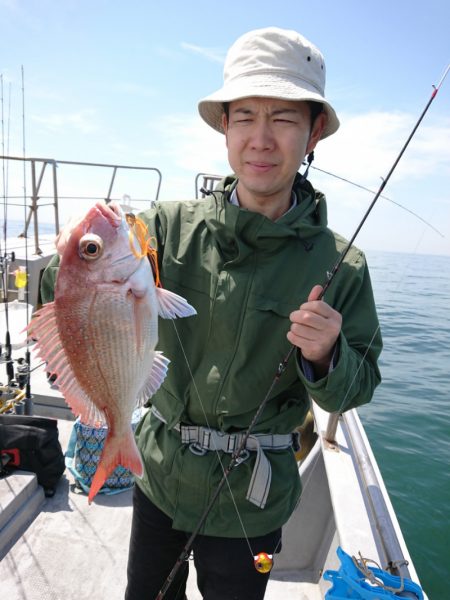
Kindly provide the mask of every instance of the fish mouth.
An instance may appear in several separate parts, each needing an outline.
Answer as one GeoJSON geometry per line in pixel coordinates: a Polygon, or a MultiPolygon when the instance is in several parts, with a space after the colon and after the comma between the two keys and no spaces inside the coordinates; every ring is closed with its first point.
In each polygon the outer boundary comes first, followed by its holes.
{"type": "Polygon", "coordinates": [[[84,220],[83,227],[83,234],[87,234],[93,232],[93,231],[103,238],[110,229],[117,230],[121,227],[123,220],[123,215],[120,206],[114,202],[107,204],[103,202],[97,202],[89,211],[84,220]]]}
{"type": "Polygon", "coordinates": [[[97,202],[95,206],[96,214],[100,214],[102,216],[115,228],[121,227],[122,219],[122,212],[120,206],[114,202],[107,204],[101,202],[97,202]]]}

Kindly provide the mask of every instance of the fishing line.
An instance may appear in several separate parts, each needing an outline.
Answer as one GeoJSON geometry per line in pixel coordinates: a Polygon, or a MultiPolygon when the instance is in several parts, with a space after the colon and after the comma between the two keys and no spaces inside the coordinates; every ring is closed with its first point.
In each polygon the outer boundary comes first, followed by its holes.
{"type": "MultiPolygon", "coordinates": [[[[390,294],[396,295],[398,291],[403,287],[403,283],[407,274],[409,263],[404,265],[404,267],[400,277],[396,279],[396,284],[395,288],[390,291],[390,294]]],[[[358,367],[358,372],[361,367],[364,360],[371,346],[376,335],[380,329],[381,325],[380,323],[375,330],[375,331],[365,353],[364,353],[362,361],[358,367]]],[[[411,253],[412,258],[418,254],[418,250],[423,240],[425,233],[425,228],[416,243],[414,248],[411,253]]],[[[345,402],[345,397],[340,409],[336,412],[340,412],[345,402]]],[[[350,387],[353,383],[355,378],[353,378],[350,387]]],[[[347,391],[346,398],[348,395],[347,391]]]]}
{"type": "Polygon", "coordinates": [[[44,361],[39,364],[31,369],[28,370],[28,373],[32,373],[33,372],[39,368],[47,364],[46,361],[44,361]]]}
{"type": "MultiPolygon", "coordinates": [[[[197,386],[193,374],[181,339],[174,319],[171,319],[188,369],[196,394],[200,403],[201,409],[208,429],[211,429],[207,415],[197,386]]],[[[239,512],[236,501],[229,482],[227,478],[227,484],[233,504],[245,538],[247,542],[252,558],[253,554],[242,518],[239,512]]],[[[218,459],[223,474],[225,474],[225,469],[219,450],[216,445],[214,439],[213,441],[214,450],[218,459]]]]}
{"type": "MultiPolygon", "coordinates": [[[[240,525],[244,535],[244,538],[248,546],[251,558],[254,560],[255,556],[249,540],[249,537],[246,531],[244,523],[239,511],[231,486],[230,482],[219,451],[217,447],[214,448],[225,479],[240,525]]],[[[174,320],[172,318],[172,323],[174,327],[176,334],[179,343],[197,396],[208,428],[210,427],[204,406],[197,386],[186,354],[185,349],[174,320]]],[[[309,476],[302,484],[302,493],[299,497],[295,506],[294,512],[301,502],[304,493],[308,487],[312,477],[315,466],[320,456],[318,452],[311,467],[309,476]]],[[[186,562],[191,552],[191,548],[183,552],[184,558],[179,557],[177,563],[181,565],[181,561],[186,562]]],[[[166,589],[162,588],[159,595],[157,596],[157,600],[162,599],[170,586],[170,582],[166,589]]],[[[272,551],[272,555],[276,554],[279,547],[282,541],[282,535],[272,551]]],[[[168,578],[171,582],[175,577],[179,567],[177,566],[176,570],[168,578]]],[[[192,541],[196,538],[191,536],[192,541]]],[[[237,453],[239,456],[239,448],[237,453]]]]}
{"type": "Polygon", "coordinates": [[[415,125],[388,173],[382,182],[372,201],[362,219],[344,250],[330,272],[327,275],[327,279],[324,285],[319,299],[321,299],[325,293],[339,269],[365,222],[379,198],[407,148],[439,90],[450,69],[450,63],[445,70],[443,75],[437,85],[433,86],[433,90],[432,94],[415,125]]]}
{"type": "MultiPolygon", "coordinates": [[[[197,525],[193,531],[170,573],[155,600],[162,600],[178,571],[189,555],[194,541],[205,522],[214,504],[234,467],[237,466],[239,458],[245,448],[246,442],[269,400],[273,390],[286,369],[290,359],[297,347],[292,345],[289,351],[279,364],[268,390],[246,431],[241,443],[233,455],[223,474],[222,478],[215,490],[197,525]]],[[[449,64],[439,82],[433,89],[431,96],[416,123],[385,178],[384,178],[378,190],[351,238],[327,275],[318,300],[322,300],[324,295],[333,281],[355,240],[402,157],[440,88],[450,68],[449,64]]]]}
{"type": "MultiPolygon", "coordinates": [[[[360,361],[357,369],[348,387],[345,395],[337,412],[340,413],[345,404],[347,398],[367,355],[380,328],[380,324],[378,324],[360,361]]],[[[403,153],[431,103],[450,69],[450,64],[446,69],[439,83],[434,89],[432,96],[416,125],[403,148],[395,164],[396,165],[403,153]]],[[[417,214],[400,204],[386,197],[381,195],[381,191],[385,186],[393,170],[392,168],[387,177],[384,181],[380,189],[377,197],[381,197],[399,206],[416,217],[442,237],[446,237],[440,231],[417,214]]],[[[373,194],[377,193],[363,186],[324,170],[313,166],[312,168],[360,188],[373,194]]],[[[397,281],[396,288],[393,293],[400,289],[405,278],[407,270],[407,265],[406,265],[401,276],[397,281]]],[[[311,467],[311,473],[305,485],[302,485],[302,493],[296,506],[296,511],[311,478],[313,469],[311,467]]],[[[424,229],[413,251],[413,256],[416,255],[425,234],[425,229],[424,229]]],[[[375,198],[365,215],[364,220],[366,219],[377,198],[375,198]]],[[[275,554],[281,541],[281,537],[280,540],[273,552],[275,554]]],[[[314,458],[314,464],[318,461],[319,455],[314,458]]],[[[353,242],[357,235],[356,234],[352,238],[353,242]]],[[[350,240],[349,246],[353,243],[350,240]]],[[[325,289],[322,293],[322,298],[324,293],[325,289]]],[[[349,248],[346,248],[347,253],[349,248]]]]}
{"type": "MultiPolygon", "coordinates": [[[[414,216],[425,224],[433,230],[439,235],[443,238],[445,238],[445,235],[433,225],[426,220],[415,212],[398,202],[391,199],[381,193],[379,197],[388,201],[409,213],[414,216]]],[[[343,177],[313,165],[311,165],[311,168],[337,179],[354,186],[368,192],[373,195],[378,193],[362,185],[343,177]]]]}

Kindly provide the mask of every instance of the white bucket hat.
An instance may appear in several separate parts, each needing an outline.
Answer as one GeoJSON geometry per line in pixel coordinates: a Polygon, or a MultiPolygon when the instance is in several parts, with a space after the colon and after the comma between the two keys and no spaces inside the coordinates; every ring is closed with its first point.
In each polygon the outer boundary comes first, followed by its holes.
{"type": "Polygon", "coordinates": [[[313,101],[322,103],[328,119],[321,137],[324,138],[334,133],[339,128],[339,121],[334,110],[324,97],[325,79],[325,64],[322,54],[311,42],[295,31],[271,27],[249,32],[240,37],[230,48],[224,66],[224,83],[222,88],[200,101],[198,107],[200,115],[206,123],[219,132],[224,133],[222,126],[223,103],[247,97],[264,97],[296,101],[313,101]]]}

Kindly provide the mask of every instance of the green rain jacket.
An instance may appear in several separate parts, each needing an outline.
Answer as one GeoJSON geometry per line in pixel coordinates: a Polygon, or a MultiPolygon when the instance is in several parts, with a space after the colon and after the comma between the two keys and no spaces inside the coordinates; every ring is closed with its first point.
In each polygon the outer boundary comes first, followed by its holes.
{"type": "MultiPolygon", "coordinates": [[[[148,412],[137,428],[137,441],[144,460],[145,472],[138,485],[157,506],[172,518],[174,529],[193,531],[223,474],[218,454],[212,451],[200,456],[181,443],[180,435],[174,427],[180,423],[208,426],[229,433],[245,430],[270,387],[280,362],[291,348],[286,336],[290,326],[289,315],[306,300],[314,284],[322,284],[347,242],[328,229],[325,197],[308,183],[300,184],[298,175],[294,185],[299,204],[275,222],[260,214],[239,208],[228,201],[237,180],[232,176],[223,180],[213,195],[201,200],[177,202],[158,202],[155,208],[140,215],[157,241],[162,285],[186,298],[197,311],[197,316],[170,321],[159,319],[159,348],[171,361],[167,378],[151,400],[167,424],[148,412]]],[[[352,246],[324,299],[343,315],[343,322],[334,368],[325,378],[312,382],[305,378],[298,354],[280,378],[253,433],[289,433],[302,423],[310,405],[310,397],[326,411],[342,411],[369,402],[380,379],[377,361],[382,345],[369,275],[363,253],[352,246]]],[[[293,448],[283,450],[264,450],[272,469],[272,482],[264,510],[245,500],[255,460],[254,453],[230,473],[228,486],[223,488],[200,533],[228,537],[259,536],[276,529],[287,521],[299,498],[301,485],[293,448]]],[[[51,301],[55,270],[54,264],[47,269],[41,290],[44,301],[51,301]]],[[[222,465],[227,465],[231,455],[220,455],[222,465]]]]}

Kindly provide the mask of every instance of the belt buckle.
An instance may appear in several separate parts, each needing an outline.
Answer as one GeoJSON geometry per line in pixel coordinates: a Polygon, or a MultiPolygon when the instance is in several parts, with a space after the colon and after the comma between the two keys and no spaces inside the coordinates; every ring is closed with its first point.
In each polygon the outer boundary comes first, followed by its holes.
{"type": "Polygon", "coordinates": [[[249,458],[250,454],[249,450],[248,450],[244,448],[239,454],[239,455],[235,460],[235,465],[237,466],[244,462],[249,458]]]}
{"type": "Polygon", "coordinates": [[[191,442],[193,443],[189,444],[189,449],[194,455],[199,456],[203,456],[209,451],[199,445],[198,442],[191,442]]]}

